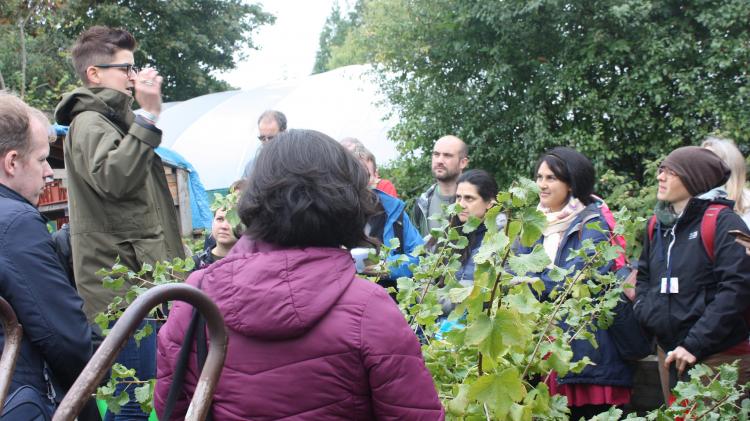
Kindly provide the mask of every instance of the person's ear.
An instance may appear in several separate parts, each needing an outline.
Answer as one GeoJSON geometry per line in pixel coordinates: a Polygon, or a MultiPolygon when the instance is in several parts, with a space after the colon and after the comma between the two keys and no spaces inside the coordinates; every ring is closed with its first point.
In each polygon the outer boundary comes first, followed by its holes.
{"type": "Polygon", "coordinates": [[[2,160],[3,167],[3,171],[4,175],[9,176],[15,176],[20,158],[18,151],[12,150],[5,154],[2,160]]]}
{"type": "Polygon", "coordinates": [[[469,160],[468,156],[461,158],[460,163],[460,167],[462,170],[466,168],[469,162],[469,160]]]}
{"type": "Polygon", "coordinates": [[[88,84],[94,85],[98,85],[102,82],[101,81],[98,68],[94,66],[89,66],[86,70],[86,76],[88,84]]]}

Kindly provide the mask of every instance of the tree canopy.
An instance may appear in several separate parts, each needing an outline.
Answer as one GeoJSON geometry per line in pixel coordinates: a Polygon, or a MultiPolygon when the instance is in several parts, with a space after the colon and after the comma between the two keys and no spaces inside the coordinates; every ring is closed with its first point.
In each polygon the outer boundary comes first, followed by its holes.
{"type": "Polygon", "coordinates": [[[95,24],[126,28],[133,34],[139,43],[135,56],[137,65],[156,67],[165,78],[164,95],[166,101],[184,100],[207,93],[229,89],[229,85],[216,77],[215,72],[234,69],[244,47],[255,48],[251,34],[261,25],[274,23],[274,17],[266,12],[258,4],[248,4],[240,0],[215,0],[159,2],[144,0],[121,0],[113,2],[94,2],[83,0],[58,1],[48,0],[10,0],[0,5],[0,39],[4,48],[0,49],[0,71],[6,87],[27,96],[26,100],[45,109],[52,109],[59,99],[59,95],[77,81],[69,57],[69,50],[79,33],[95,24]],[[17,52],[26,51],[25,56],[17,52]]]}
{"type": "MultiPolygon", "coordinates": [[[[366,53],[367,59],[379,65],[381,84],[401,119],[392,134],[412,166],[420,166],[423,185],[429,177],[424,163],[435,139],[450,132],[464,138],[470,146],[471,166],[491,170],[504,184],[520,175],[529,176],[539,154],[550,146],[570,145],[590,157],[599,170],[606,168],[640,179],[646,162],[678,146],[699,143],[705,135],[718,130],[745,146],[750,138],[750,120],[748,68],[750,61],[750,20],[746,0],[694,1],[603,0],[594,2],[579,0],[369,0],[364,3],[362,22],[341,45],[366,53]]],[[[402,164],[401,175],[417,172],[402,164]]]]}

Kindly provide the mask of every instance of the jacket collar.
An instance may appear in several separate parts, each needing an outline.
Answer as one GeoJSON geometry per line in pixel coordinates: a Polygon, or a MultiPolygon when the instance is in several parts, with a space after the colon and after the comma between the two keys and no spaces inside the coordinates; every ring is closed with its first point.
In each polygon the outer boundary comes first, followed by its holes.
{"type": "Polygon", "coordinates": [[[70,125],[74,118],[80,113],[86,111],[93,111],[101,114],[118,126],[122,131],[127,132],[129,128],[133,123],[135,117],[131,109],[133,101],[133,97],[119,91],[107,88],[96,88],[80,87],[69,93],[64,95],[63,99],[56,109],[55,116],[57,121],[61,124],[70,125]]]}
{"type": "Polygon", "coordinates": [[[23,202],[35,208],[37,207],[33,205],[29,201],[14,190],[4,184],[0,183],[0,197],[6,198],[23,202]]]}
{"type": "Polygon", "coordinates": [[[426,191],[421,194],[417,200],[417,205],[421,208],[422,212],[426,215],[428,210],[427,208],[430,199],[433,195],[435,191],[437,184],[435,183],[429,187],[426,191]]]}
{"type": "Polygon", "coordinates": [[[678,218],[678,222],[681,224],[694,219],[700,219],[711,204],[722,204],[732,208],[734,207],[734,202],[726,197],[726,192],[720,188],[716,188],[700,195],[691,198],[685,208],[682,215],[678,218]]]}

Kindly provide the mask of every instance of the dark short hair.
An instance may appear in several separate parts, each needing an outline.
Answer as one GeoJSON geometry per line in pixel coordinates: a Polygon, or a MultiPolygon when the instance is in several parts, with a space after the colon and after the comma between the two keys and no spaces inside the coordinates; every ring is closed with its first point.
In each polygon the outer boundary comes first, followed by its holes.
{"type": "Polygon", "coordinates": [[[495,199],[498,193],[498,186],[496,180],[487,171],[479,169],[474,169],[463,172],[457,180],[457,184],[464,182],[470,183],[476,187],[479,194],[485,202],[487,202],[495,199]]]}
{"type": "Polygon", "coordinates": [[[579,152],[569,147],[556,147],[544,153],[535,166],[535,173],[537,173],[542,163],[545,162],[556,177],[567,184],[570,188],[573,196],[586,205],[592,203],[594,199],[590,196],[594,193],[595,177],[595,170],[590,160],[579,152]]]}
{"type": "Polygon", "coordinates": [[[368,172],[351,153],[330,137],[317,131],[293,129],[279,134],[275,140],[266,144],[257,157],[254,169],[239,203],[239,216],[247,227],[246,234],[253,239],[288,247],[320,246],[325,247],[355,247],[369,242],[363,230],[369,217],[375,213],[377,200],[375,194],[368,188],[369,176],[368,172]]]}
{"type": "Polygon", "coordinates": [[[257,125],[260,125],[261,121],[267,119],[271,119],[276,122],[280,132],[283,132],[287,130],[287,118],[282,112],[274,110],[265,110],[258,119],[257,125]]]}
{"type": "Polygon", "coordinates": [[[85,84],[89,83],[86,73],[88,67],[98,64],[106,64],[118,51],[122,50],[135,51],[137,44],[135,38],[127,30],[102,26],[94,26],[80,34],[71,51],[73,64],[76,72],[83,83],[85,84]]]}

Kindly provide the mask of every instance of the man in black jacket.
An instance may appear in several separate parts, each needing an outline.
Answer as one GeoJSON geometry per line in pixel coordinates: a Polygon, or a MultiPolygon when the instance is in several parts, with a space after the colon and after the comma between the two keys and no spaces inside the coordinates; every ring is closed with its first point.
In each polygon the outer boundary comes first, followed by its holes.
{"type": "Polygon", "coordinates": [[[747,228],[739,215],[732,211],[733,204],[717,186],[724,185],[731,171],[714,152],[698,147],[683,147],[671,152],[659,168],[655,227],[648,229],[654,233],[645,236],[643,251],[639,261],[634,309],[636,316],[643,327],[656,337],[663,369],[660,373],[663,383],[669,375],[669,383],[672,388],[678,379],[691,366],[699,362],[715,366],[740,359],[739,384],[750,381],[750,345],[748,341],[748,321],[745,316],[750,302],[750,257],[728,232],[733,229],[747,232],[747,228]],[[715,230],[712,254],[704,246],[701,225],[711,205],[719,210],[715,217],[715,230]]]}
{"type": "Polygon", "coordinates": [[[62,394],[57,394],[57,399],[52,399],[54,389],[65,391],[69,389],[88,361],[92,351],[90,327],[82,310],[83,302],[70,283],[57,257],[45,220],[36,207],[47,178],[52,177],[52,171],[46,159],[49,154],[49,122],[41,112],[30,107],[12,95],[0,93],[0,205],[0,294],[13,308],[23,329],[23,340],[9,393],[25,385],[31,386],[51,401],[60,399],[62,394]]]}

